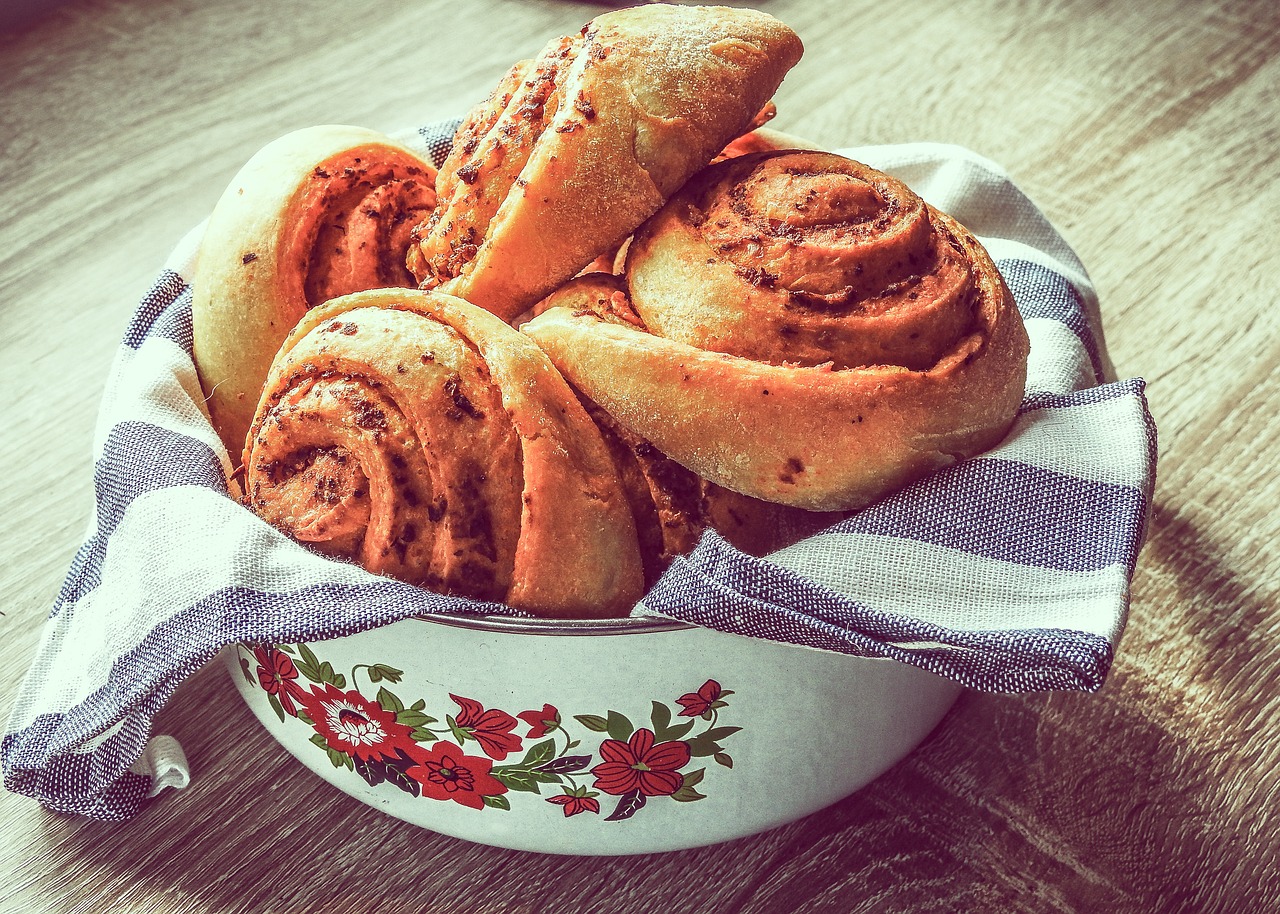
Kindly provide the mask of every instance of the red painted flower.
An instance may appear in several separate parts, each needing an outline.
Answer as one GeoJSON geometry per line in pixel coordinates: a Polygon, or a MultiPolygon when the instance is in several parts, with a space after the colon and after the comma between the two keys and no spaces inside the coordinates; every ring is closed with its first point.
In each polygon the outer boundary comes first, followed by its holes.
{"type": "Polygon", "coordinates": [[[438,800],[451,800],[474,809],[483,809],[485,796],[494,796],[507,792],[507,787],[491,775],[492,761],[482,757],[465,755],[462,749],[450,742],[441,740],[427,748],[419,746],[413,757],[417,764],[406,771],[408,775],[422,785],[422,796],[438,800]]]}
{"type": "Polygon", "coordinates": [[[317,732],[323,736],[329,747],[362,760],[394,758],[398,747],[408,749],[417,745],[410,736],[411,728],[396,721],[396,715],[364,697],[358,691],[343,691],[326,682],[299,696],[317,732]]]}
{"type": "Polygon", "coordinates": [[[714,702],[720,698],[722,690],[720,684],[714,680],[708,680],[694,693],[688,693],[677,699],[677,703],[681,705],[683,710],[679,712],[680,716],[698,717],[710,710],[714,702]]]}
{"type": "Polygon", "coordinates": [[[683,741],[669,741],[654,745],[655,734],[646,727],[634,731],[627,742],[608,738],[601,743],[599,752],[604,761],[590,770],[597,779],[594,786],[608,794],[621,795],[638,789],[646,796],[663,796],[675,793],[683,785],[683,776],[677,770],[689,762],[691,755],[689,744],[683,741]]]}
{"type": "Polygon", "coordinates": [[[284,652],[274,647],[265,645],[256,645],[253,650],[254,655],[259,664],[257,675],[261,688],[278,699],[282,707],[289,715],[297,716],[297,707],[295,701],[302,701],[305,691],[297,681],[299,673],[291,658],[284,652]]]}
{"type": "Polygon", "coordinates": [[[599,802],[591,796],[581,795],[568,792],[563,794],[547,798],[547,802],[563,806],[564,817],[570,817],[583,812],[599,813],[600,807],[599,802]]]}
{"type": "Polygon", "coordinates": [[[450,698],[459,705],[460,710],[455,720],[458,729],[468,736],[477,740],[485,754],[496,760],[504,759],[509,753],[522,749],[521,739],[511,732],[517,725],[517,720],[506,712],[496,709],[487,710],[477,701],[451,694],[450,698]]]}
{"type": "Polygon", "coordinates": [[[542,737],[548,732],[560,728],[560,714],[556,708],[545,703],[541,711],[529,710],[521,713],[516,716],[526,722],[530,728],[525,738],[534,739],[542,737]]]}

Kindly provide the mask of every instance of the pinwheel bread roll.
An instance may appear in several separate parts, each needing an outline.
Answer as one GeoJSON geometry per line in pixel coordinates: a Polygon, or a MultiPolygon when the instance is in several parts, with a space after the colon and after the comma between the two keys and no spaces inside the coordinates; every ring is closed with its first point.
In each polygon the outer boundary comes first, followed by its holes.
{"type": "MultiPolygon", "coordinates": [[[[759,556],[793,542],[790,531],[816,529],[815,522],[782,514],[783,507],[752,498],[708,482],[666,456],[656,446],[626,430],[599,406],[584,398],[583,405],[600,430],[612,457],[635,522],[647,588],[655,582],[675,557],[691,553],[706,529],[714,529],[741,550],[759,556]]],[[[825,527],[837,519],[826,515],[825,527]]]]}
{"type": "MultiPolygon", "coordinates": [[[[738,548],[753,555],[763,555],[837,522],[844,514],[808,512],[760,500],[711,483],[665,455],[656,446],[620,425],[608,412],[578,392],[584,407],[603,435],[617,469],[636,524],[645,571],[646,586],[652,584],[676,556],[691,552],[707,528],[713,529],[738,548]]],[[[548,299],[548,305],[600,315],[603,319],[643,327],[626,298],[622,277],[598,272],[572,281],[548,299]]]]}
{"type": "Polygon", "coordinates": [[[535,60],[516,65],[487,101],[472,112],[457,133],[452,152],[440,171],[438,206],[415,232],[419,242],[410,250],[409,266],[424,288],[442,287],[511,321],[604,252],[614,248],[729,141],[747,129],[803,50],[792,30],[762,12],[716,7],[685,7],[660,4],[609,12],[590,22],[580,34],[551,42],[535,60]]]}
{"type": "Polygon", "coordinates": [[[350,126],[319,126],[290,133],[261,149],[240,171],[216,205],[202,241],[193,289],[194,355],[215,426],[231,454],[241,451],[271,361],[288,332],[309,308],[341,294],[372,288],[417,285],[404,263],[411,227],[434,206],[435,168],[380,133],[350,126]]]}
{"type": "Polygon", "coordinates": [[[634,524],[611,459],[596,427],[542,352],[529,339],[485,311],[449,295],[387,289],[341,297],[308,312],[286,340],[271,369],[244,454],[246,504],[271,524],[322,552],[354,560],[367,569],[443,592],[502,602],[539,614],[560,617],[625,615],[641,593],[643,580],[634,524]]]}
{"type": "Polygon", "coordinates": [[[758,498],[815,510],[857,509],[915,478],[993,446],[1006,433],[1022,399],[1029,345],[1021,318],[994,263],[969,231],[925,203],[900,181],[838,155],[812,151],[778,151],[739,156],[706,168],[634,235],[627,252],[626,294],[614,289],[611,308],[552,307],[524,326],[571,383],[631,431],[696,473],[720,485],[758,498]]]}

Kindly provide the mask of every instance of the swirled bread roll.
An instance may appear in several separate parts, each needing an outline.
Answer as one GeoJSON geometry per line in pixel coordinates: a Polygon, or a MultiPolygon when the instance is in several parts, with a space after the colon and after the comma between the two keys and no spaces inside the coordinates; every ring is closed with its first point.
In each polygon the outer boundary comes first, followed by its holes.
{"type": "MultiPolygon", "coordinates": [[[[837,522],[844,514],[810,512],[760,500],[709,482],[661,452],[654,444],[622,426],[613,416],[579,392],[584,407],[603,435],[617,469],[636,524],[645,570],[646,586],[652,584],[676,556],[690,553],[708,527],[715,530],[740,550],[759,557],[837,522]]],[[[644,329],[630,305],[622,276],[596,272],[574,280],[548,298],[547,305],[599,316],[604,320],[644,329]]]]}
{"type": "Polygon", "coordinates": [[[193,291],[194,355],[215,426],[231,454],[240,453],[271,361],[288,332],[309,308],[336,296],[365,289],[417,285],[404,264],[411,227],[433,207],[435,168],[380,133],[356,127],[330,125],[295,131],[263,147],[239,172],[215,207],[202,240],[193,291]]]}
{"type": "Polygon", "coordinates": [[[808,512],[784,513],[789,509],[725,489],[703,479],[663,454],[651,443],[629,432],[597,405],[583,397],[583,405],[601,432],[617,469],[635,523],[644,570],[646,588],[654,583],[675,557],[690,553],[708,528],[714,529],[742,551],[759,556],[793,542],[805,533],[833,523],[839,518],[830,515],[794,516],[808,512]]]}
{"type": "Polygon", "coordinates": [[[335,299],[308,312],[287,338],[271,369],[244,453],[246,504],[275,527],[327,554],[353,559],[366,568],[438,591],[503,602],[538,614],[561,617],[626,615],[644,584],[634,524],[605,443],[570,389],[534,343],[492,315],[448,294],[376,289],[335,299]]]}
{"type": "Polygon", "coordinates": [[[603,14],[576,35],[551,42],[535,60],[518,64],[460,128],[438,181],[439,205],[419,228],[407,262],[424,289],[440,287],[511,321],[604,252],[614,248],[727,143],[748,128],[803,50],[793,31],[764,13],[730,8],[651,5],[603,14]]]}
{"type": "MultiPolygon", "coordinates": [[[[730,489],[767,500],[814,510],[856,509],[925,474],[991,447],[1006,434],[1022,398],[1029,346],[1025,328],[1005,284],[985,250],[968,231],[889,176],[837,155],[813,151],[777,151],[735,157],[705,169],[635,234],[628,248],[624,290],[609,285],[597,299],[612,301],[608,308],[552,306],[522,328],[545,350],[567,379],[628,429],[699,475],[730,489]]],[[[618,279],[580,278],[560,295],[581,303],[584,286],[618,279]]]]}

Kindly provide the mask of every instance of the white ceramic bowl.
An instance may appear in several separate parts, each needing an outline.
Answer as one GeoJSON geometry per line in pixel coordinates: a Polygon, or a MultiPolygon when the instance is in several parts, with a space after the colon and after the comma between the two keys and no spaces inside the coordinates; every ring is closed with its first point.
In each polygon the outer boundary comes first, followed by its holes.
{"type": "Polygon", "coordinates": [[[763,831],[814,812],[866,784],[909,752],[935,726],[960,692],[959,685],[897,661],[851,657],[735,636],[672,622],[633,619],[583,622],[444,617],[406,620],[364,633],[306,645],[228,647],[223,656],[241,694],[268,731],[308,768],[343,791],[389,814],[435,831],[489,845],[544,852],[600,855],[665,851],[709,844],[763,831]]]}

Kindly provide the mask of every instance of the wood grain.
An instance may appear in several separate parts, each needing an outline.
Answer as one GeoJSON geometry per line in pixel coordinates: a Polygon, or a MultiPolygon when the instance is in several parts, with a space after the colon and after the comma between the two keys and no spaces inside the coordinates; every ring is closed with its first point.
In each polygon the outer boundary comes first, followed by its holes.
{"type": "MultiPolygon", "coordinates": [[[[0,911],[218,912],[413,909],[478,914],[501,911],[1259,911],[1280,909],[1280,511],[1280,383],[1280,241],[1280,8],[1270,2],[979,1],[971,4],[758,0],[802,35],[807,55],[778,93],[779,127],[833,146],[932,139],[966,145],[1001,163],[1073,243],[1099,288],[1111,357],[1122,375],[1144,375],[1161,436],[1160,474],[1149,539],[1133,583],[1132,617],[1109,681],[1099,695],[966,695],[926,744],[867,789],[794,825],[713,848],[642,858],[584,860],[493,850],[395,822],[316,782],[262,731],[213,667],[182,686],[156,724],[181,740],[194,766],[194,786],[156,801],[134,822],[115,827],[51,815],[21,797],[0,793],[0,911]]],[[[265,142],[295,127],[337,121],[390,130],[457,113],[487,92],[506,66],[606,8],[570,2],[253,3],[248,0],[79,0],[0,40],[0,289],[3,488],[0,492],[0,714],[6,714],[91,507],[89,440],[103,381],[129,313],[176,240],[204,217],[237,167],[265,142]]]]}

